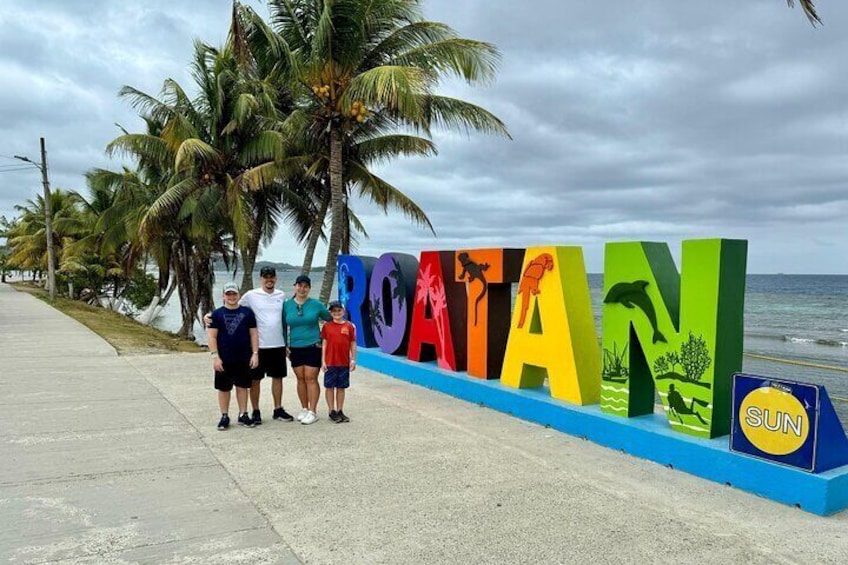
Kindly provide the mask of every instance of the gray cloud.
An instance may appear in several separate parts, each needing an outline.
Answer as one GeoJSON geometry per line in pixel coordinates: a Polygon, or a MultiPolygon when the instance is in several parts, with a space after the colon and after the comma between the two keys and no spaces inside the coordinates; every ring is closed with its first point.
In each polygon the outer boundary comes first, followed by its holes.
{"type": "MultiPolygon", "coordinates": [[[[378,172],[420,203],[436,226],[438,239],[395,215],[387,216],[367,203],[354,203],[372,238],[360,243],[362,253],[479,246],[582,245],[589,270],[602,270],[604,242],[626,240],[666,240],[677,254],[682,239],[709,237],[748,238],[750,272],[846,272],[844,262],[834,261],[848,235],[847,82],[848,7],[839,2],[820,8],[826,25],[813,30],[799,9],[791,10],[780,0],[753,0],[726,7],[709,3],[607,0],[593,3],[538,0],[533,2],[424,0],[427,18],[447,22],[465,36],[492,42],[502,50],[503,59],[497,83],[479,90],[454,81],[443,85],[444,92],[485,106],[508,123],[513,140],[437,132],[438,158],[404,160],[383,166],[378,172]]],[[[9,86],[0,92],[0,154],[36,156],[40,134],[48,137],[54,185],[82,190],[81,173],[92,166],[120,166],[105,159],[103,148],[117,133],[113,122],[140,128],[132,110],[114,94],[125,83],[155,94],[167,76],[189,84],[187,70],[193,37],[217,44],[226,36],[230,0],[156,2],[12,2],[0,17],[0,70],[9,86]]],[[[32,172],[0,173],[0,214],[10,215],[12,206],[37,193],[39,178],[32,172]]],[[[264,257],[298,263],[303,254],[284,228],[264,257]]]]}

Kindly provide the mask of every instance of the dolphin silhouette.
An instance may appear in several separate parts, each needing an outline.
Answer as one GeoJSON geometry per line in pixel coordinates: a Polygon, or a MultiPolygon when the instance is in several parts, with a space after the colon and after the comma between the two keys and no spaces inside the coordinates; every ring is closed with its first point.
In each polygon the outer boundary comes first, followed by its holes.
{"type": "Polygon", "coordinates": [[[639,280],[632,282],[616,283],[609,291],[604,299],[604,303],[618,303],[630,309],[637,307],[642,310],[648,319],[653,329],[653,343],[660,341],[667,343],[667,340],[659,330],[655,311],[651,300],[645,291],[645,288],[649,283],[643,280],[639,280]]]}

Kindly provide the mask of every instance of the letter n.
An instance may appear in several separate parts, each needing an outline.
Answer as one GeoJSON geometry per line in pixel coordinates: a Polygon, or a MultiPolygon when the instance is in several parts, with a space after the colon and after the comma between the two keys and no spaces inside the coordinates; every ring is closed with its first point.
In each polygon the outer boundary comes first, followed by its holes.
{"type": "Polygon", "coordinates": [[[682,245],[682,269],[679,275],[666,243],[640,242],[610,243],[606,245],[603,300],[603,347],[601,409],[607,413],[630,417],[653,413],[655,394],[657,390],[673,430],[699,437],[710,438],[730,433],[731,375],[742,368],[743,320],[747,242],[743,240],[709,239],[684,241],[682,245]]]}
{"type": "Polygon", "coordinates": [[[465,325],[466,295],[463,285],[454,282],[454,251],[425,251],[421,253],[417,277],[408,349],[408,359],[416,361],[430,361],[435,358],[440,368],[456,371],[465,370],[466,350],[464,337],[465,325]]]}
{"type": "Polygon", "coordinates": [[[537,388],[542,386],[547,376],[552,397],[580,405],[597,403],[599,394],[600,353],[590,300],[588,281],[584,265],[582,249],[578,247],[534,247],[526,250],[501,377],[502,384],[518,388],[537,388]]]}

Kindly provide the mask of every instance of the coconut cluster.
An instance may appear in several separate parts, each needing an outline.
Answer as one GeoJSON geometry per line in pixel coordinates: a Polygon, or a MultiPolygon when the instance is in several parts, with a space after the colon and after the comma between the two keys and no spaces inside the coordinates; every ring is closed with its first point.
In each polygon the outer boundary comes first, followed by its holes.
{"type": "Polygon", "coordinates": [[[349,114],[351,118],[355,119],[357,122],[362,123],[368,115],[368,111],[364,104],[360,101],[354,101],[349,114]]]}
{"type": "Polygon", "coordinates": [[[329,98],[330,94],[330,85],[314,85],[312,88],[314,94],[321,99],[325,101],[329,98]]]}

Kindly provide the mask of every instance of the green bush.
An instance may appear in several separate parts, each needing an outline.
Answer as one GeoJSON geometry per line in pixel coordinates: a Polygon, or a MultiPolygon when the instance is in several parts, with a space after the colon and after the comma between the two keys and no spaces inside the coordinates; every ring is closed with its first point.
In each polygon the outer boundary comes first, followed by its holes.
{"type": "Polygon", "coordinates": [[[142,310],[148,306],[157,292],[157,282],[155,277],[142,271],[138,271],[127,283],[123,296],[135,309],[142,310]]]}

